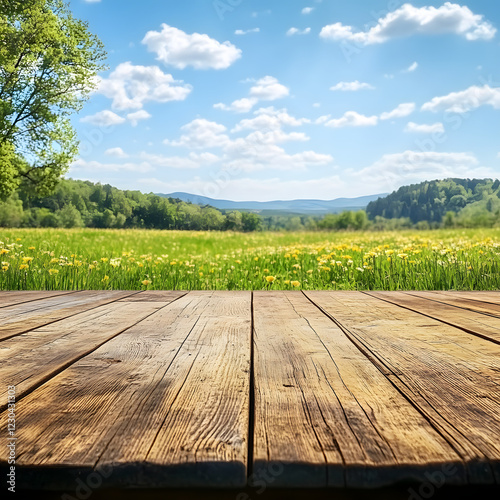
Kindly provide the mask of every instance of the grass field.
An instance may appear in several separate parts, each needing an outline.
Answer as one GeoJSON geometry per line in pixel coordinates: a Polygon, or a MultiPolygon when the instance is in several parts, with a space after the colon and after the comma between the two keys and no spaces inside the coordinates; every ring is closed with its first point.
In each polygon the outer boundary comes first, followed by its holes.
{"type": "Polygon", "coordinates": [[[378,289],[383,290],[438,289],[491,290],[500,288],[500,229],[482,230],[454,230],[421,232],[369,233],[254,233],[250,234],[228,233],[110,230],[0,229],[0,290],[107,289],[139,290],[148,289],[214,290],[269,289],[336,289],[345,290],[378,289]]]}

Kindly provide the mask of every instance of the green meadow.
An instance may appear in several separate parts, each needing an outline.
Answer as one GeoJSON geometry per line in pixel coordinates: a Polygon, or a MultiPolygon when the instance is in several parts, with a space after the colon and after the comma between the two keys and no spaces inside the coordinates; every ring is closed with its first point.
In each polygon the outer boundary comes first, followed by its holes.
{"type": "Polygon", "coordinates": [[[82,289],[105,290],[144,290],[148,289],[189,290],[260,290],[295,289],[362,290],[367,289],[390,290],[430,290],[434,289],[491,290],[500,288],[500,229],[381,232],[342,232],[251,233],[75,229],[2,229],[0,233],[0,290],[77,290],[82,289]]]}

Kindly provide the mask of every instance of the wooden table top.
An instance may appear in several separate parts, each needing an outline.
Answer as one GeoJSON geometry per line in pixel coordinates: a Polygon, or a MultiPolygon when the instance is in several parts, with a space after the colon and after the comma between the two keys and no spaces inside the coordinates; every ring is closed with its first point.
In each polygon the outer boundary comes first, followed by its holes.
{"type": "MultiPolygon", "coordinates": [[[[51,490],[75,489],[77,478],[111,488],[243,488],[247,486],[274,488],[380,487],[407,481],[418,483],[433,477],[452,485],[500,485],[500,292],[221,292],[203,291],[181,292],[80,292],[0,292],[0,429],[8,439],[9,397],[15,392],[15,424],[16,478],[18,487],[51,490]]],[[[9,471],[6,452],[0,456],[0,472],[9,471]]]]}

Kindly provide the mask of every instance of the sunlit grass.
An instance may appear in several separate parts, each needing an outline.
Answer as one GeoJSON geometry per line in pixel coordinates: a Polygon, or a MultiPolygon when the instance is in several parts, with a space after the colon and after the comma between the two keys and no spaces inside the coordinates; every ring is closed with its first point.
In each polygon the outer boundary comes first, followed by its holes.
{"type": "Polygon", "coordinates": [[[146,289],[217,290],[337,289],[344,290],[369,289],[399,290],[410,289],[447,289],[490,290],[500,288],[500,230],[450,230],[422,232],[411,231],[388,233],[226,233],[123,230],[91,230],[18,229],[0,231],[0,290],[105,289],[142,290],[146,289]]]}

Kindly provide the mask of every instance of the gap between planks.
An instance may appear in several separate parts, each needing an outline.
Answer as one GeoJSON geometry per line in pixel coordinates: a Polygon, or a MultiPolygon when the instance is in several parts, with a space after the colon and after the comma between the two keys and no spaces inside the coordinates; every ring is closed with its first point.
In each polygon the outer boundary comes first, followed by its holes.
{"type": "Polygon", "coordinates": [[[366,353],[392,383],[432,424],[448,441],[464,459],[468,467],[468,481],[474,484],[500,484],[500,447],[498,441],[500,433],[500,387],[497,382],[500,365],[497,345],[438,321],[367,294],[365,300],[359,301],[359,292],[324,293],[316,292],[305,292],[306,296],[341,327],[362,352],[366,353]]]}
{"type": "Polygon", "coordinates": [[[386,292],[364,291],[363,293],[367,295],[395,305],[399,307],[422,315],[461,330],[467,333],[500,345],[500,319],[494,315],[484,313],[480,311],[468,309],[441,301],[432,300],[431,298],[412,293],[400,292],[386,292]]]}
{"type": "MultiPolygon", "coordinates": [[[[0,342],[0,377],[16,387],[16,399],[20,400],[83,358],[161,309],[185,295],[185,292],[173,292],[161,302],[129,302],[130,296],[121,297],[117,300],[77,314],[64,321],[58,321],[39,327],[15,337],[0,342]]],[[[6,398],[7,386],[0,387],[0,413],[7,407],[6,398]]]]}
{"type": "MultiPolygon", "coordinates": [[[[37,465],[50,475],[72,470],[76,473],[108,465],[114,466],[113,480],[117,485],[198,486],[240,487],[246,484],[249,401],[250,329],[250,292],[237,292],[229,295],[222,292],[197,293],[191,292],[148,318],[70,366],[26,398],[19,417],[23,419],[22,439],[30,445],[18,462],[21,467],[37,465]]],[[[48,480],[60,487],[64,478],[48,480]]]]}
{"type": "MultiPolygon", "coordinates": [[[[253,428],[255,424],[255,420],[250,420],[255,417],[255,355],[254,351],[256,339],[254,338],[255,330],[254,294],[252,292],[251,297],[251,305],[250,346],[250,371],[249,408],[248,443],[251,443],[250,439],[256,437],[253,428]]],[[[361,348],[358,339],[354,340],[351,336],[347,335],[347,337],[352,344],[356,348],[364,355],[369,362],[374,364],[391,383],[402,396],[407,399],[407,393],[401,390],[400,386],[394,385],[392,379],[387,376],[388,370],[380,370],[380,360],[367,348],[361,348]]],[[[247,452],[247,460],[248,470],[247,475],[250,476],[252,472],[254,446],[249,446],[247,452]]],[[[306,294],[303,294],[314,306],[320,310],[325,318],[333,324],[338,324],[336,320],[312,301],[306,294]]],[[[415,407],[421,415],[428,419],[426,412],[422,412],[421,408],[417,405],[415,407]]],[[[83,360],[87,355],[83,355],[79,360],[83,360]]],[[[347,329],[339,324],[342,330],[347,329]]],[[[100,347],[98,347],[92,351],[92,353],[100,347]]],[[[146,297],[144,300],[148,300],[146,297]]],[[[113,339],[109,339],[107,342],[113,339]]],[[[68,365],[68,368],[72,365],[68,365]]]]}

